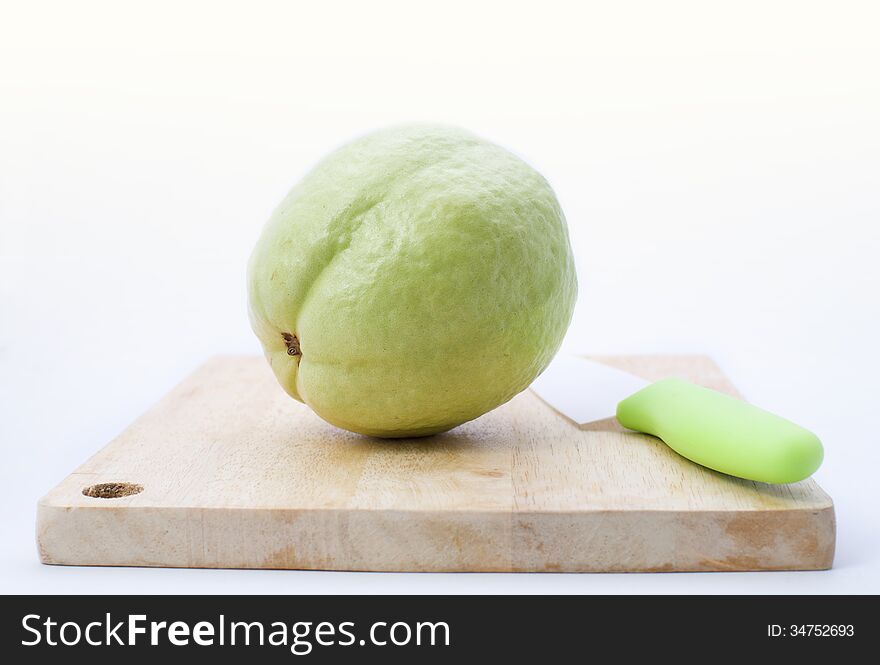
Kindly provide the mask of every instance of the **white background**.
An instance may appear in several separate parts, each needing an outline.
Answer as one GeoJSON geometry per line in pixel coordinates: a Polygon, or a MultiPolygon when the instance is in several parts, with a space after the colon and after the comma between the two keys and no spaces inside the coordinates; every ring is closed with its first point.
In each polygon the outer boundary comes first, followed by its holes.
{"type": "Polygon", "coordinates": [[[880,12],[873,2],[484,2],[373,2],[356,3],[3,2],[0,25],[0,433],[2,437],[0,579],[2,592],[438,592],[598,593],[880,592],[878,385],[880,325],[880,12]],[[244,266],[260,227],[287,190],[321,155],[359,133],[413,119],[460,124],[523,155],[553,183],[568,217],[582,291],[568,343],[579,349],[608,353],[693,352],[710,353],[750,399],[814,430],[826,444],[826,461],[815,477],[836,502],[839,531],[835,569],[813,573],[605,575],[357,574],[315,572],[86,569],[40,566],[32,537],[36,500],[211,354],[259,352],[245,315],[244,266]]]}

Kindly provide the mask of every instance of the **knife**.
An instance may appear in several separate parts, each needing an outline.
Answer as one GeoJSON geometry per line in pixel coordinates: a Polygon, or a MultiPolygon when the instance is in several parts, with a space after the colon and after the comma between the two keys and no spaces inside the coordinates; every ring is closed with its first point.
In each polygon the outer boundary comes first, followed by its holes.
{"type": "Polygon", "coordinates": [[[823,448],[819,439],[807,429],[746,402],[677,378],[667,378],[652,383],[624,371],[580,357],[559,354],[531,386],[541,399],[579,426],[615,416],[623,427],[657,436],[676,452],[697,464],[734,476],[767,483],[789,483],[803,480],[816,471],[823,459],[823,448]]]}

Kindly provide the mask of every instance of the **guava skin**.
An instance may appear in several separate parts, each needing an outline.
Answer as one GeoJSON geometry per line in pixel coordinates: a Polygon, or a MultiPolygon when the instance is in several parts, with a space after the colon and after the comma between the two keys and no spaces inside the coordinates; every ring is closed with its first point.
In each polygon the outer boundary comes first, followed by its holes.
{"type": "Polygon", "coordinates": [[[293,397],[308,404],[320,417],[341,428],[376,437],[417,437],[442,432],[484,414],[525,389],[553,359],[570,322],[578,288],[565,219],[553,191],[541,175],[510,152],[455,127],[407,126],[378,131],[334,151],[295,185],[268,221],[251,257],[248,272],[249,313],[253,329],[280,384],[293,397]]]}

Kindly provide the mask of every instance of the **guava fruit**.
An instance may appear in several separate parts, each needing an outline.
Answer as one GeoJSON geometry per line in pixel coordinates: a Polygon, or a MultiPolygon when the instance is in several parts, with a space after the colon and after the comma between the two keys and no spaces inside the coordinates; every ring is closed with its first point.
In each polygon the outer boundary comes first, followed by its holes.
{"type": "Polygon", "coordinates": [[[276,377],[287,392],[333,425],[358,433],[380,437],[415,437],[442,432],[486,413],[525,389],[553,358],[569,325],[578,287],[565,219],[552,189],[541,175],[515,155],[464,130],[440,126],[403,126],[375,132],[332,152],[292,188],[265,226],[248,264],[249,317],[276,377]]]}

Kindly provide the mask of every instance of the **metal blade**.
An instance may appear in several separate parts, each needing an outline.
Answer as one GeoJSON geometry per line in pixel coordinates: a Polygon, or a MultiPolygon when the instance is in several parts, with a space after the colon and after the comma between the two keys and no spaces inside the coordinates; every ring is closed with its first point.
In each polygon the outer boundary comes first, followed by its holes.
{"type": "Polygon", "coordinates": [[[559,353],[543,373],[530,386],[541,399],[568,418],[582,425],[615,416],[618,402],[648,385],[650,382],[618,369],[584,358],[559,353]]]}

